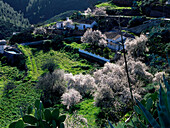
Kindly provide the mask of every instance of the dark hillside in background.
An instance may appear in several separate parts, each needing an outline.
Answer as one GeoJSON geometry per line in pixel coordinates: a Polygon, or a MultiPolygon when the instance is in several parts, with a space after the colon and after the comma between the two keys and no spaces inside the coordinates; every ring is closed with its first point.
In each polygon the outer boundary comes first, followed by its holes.
{"type": "Polygon", "coordinates": [[[11,6],[6,3],[5,3],[2,1],[0,1],[0,39],[3,39],[12,35],[13,32],[17,32],[22,30],[30,26],[28,19],[25,19],[23,15],[24,14],[21,14],[16,11],[14,11],[14,10],[11,6]]]}
{"type": "MultiPolygon", "coordinates": [[[[54,16],[67,11],[72,10],[80,10],[80,11],[85,9],[94,4],[98,2],[98,0],[2,0],[12,6],[14,9],[15,10],[24,13],[24,16],[29,19],[30,23],[36,24],[34,23],[42,22],[49,19],[54,16]]],[[[106,0],[99,0],[102,1],[108,1],[106,0]]]]}

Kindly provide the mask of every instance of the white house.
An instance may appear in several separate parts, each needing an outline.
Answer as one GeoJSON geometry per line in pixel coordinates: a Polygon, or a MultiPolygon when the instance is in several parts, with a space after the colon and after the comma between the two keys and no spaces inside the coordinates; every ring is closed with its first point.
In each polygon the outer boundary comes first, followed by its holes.
{"type": "MultiPolygon", "coordinates": [[[[121,44],[121,35],[116,32],[105,32],[104,34],[106,35],[107,39],[106,39],[108,43],[107,47],[113,50],[118,51],[123,49],[123,46],[121,44]]],[[[123,41],[127,40],[125,39],[127,38],[123,36],[123,41]]]]}
{"type": "Polygon", "coordinates": [[[88,28],[94,28],[92,27],[97,26],[97,22],[93,20],[82,19],[78,20],[80,19],[76,20],[73,20],[74,26],[75,27],[77,27],[79,31],[80,30],[84,30],[88,28]]]}
{"type": "Polygon", "coordinates": [[[170,0],[167,0],[166,3],[168,5],[170,5],[170,0]]]}
{"type": "Polygon", "coordinates": [[[0,53],[3,54],[4,52],[5,46],[6,48],[6,42],[7,44],[6,40],[0,40],[0,53]]]}
{"type": "Polygon", "coordinates": [[[64,28],[63,23],[63,21],[59,22],[56,23],[56,28],[61,29],[63,29],[64,28]]]}
{"type": "Polygon", "coordinates": [[[88,28],[93,28],[96,24],[97,26],[97,22],[93,20],[82,19],[72,20],[67,17],[66,21],[58,22],[56,24],[56,28],[60,29],[69,28],[73,29],[84,30],[88,28]]]}

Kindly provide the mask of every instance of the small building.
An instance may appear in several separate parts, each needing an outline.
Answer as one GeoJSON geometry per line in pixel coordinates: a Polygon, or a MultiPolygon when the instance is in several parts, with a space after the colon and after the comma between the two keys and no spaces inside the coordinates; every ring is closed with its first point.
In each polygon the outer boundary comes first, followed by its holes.
{"type": "Polygon", "coordinates": [[[79,20],[73,20],[74,26],[75,29],[77,27],[78,30],[84,30],[88,28],[94,28],[92,27],[97,26],[97,22],[93,20],[81,19],[77,19],[79,20]]]}
{"type": "Polygon", "coordinates": [[[4,50],[6,46],[7,41],[5,40],[0,40],[0,53],[3,54],[4,52],[4,50]]]}
{"type": "Polygon", "coordinates": [[[13,35],[16,35],[20,33],[21,32],[13,32],[12,36],[13,35]]]}
{"type": "MultiPolygon", "coordinates": [[[[123,49],[123,46],[121,44],[121,35],[116,32],[105,32],[104,34],[106,35],[107,39],[106,39],[108,43],[107,47],[115,51],[119,51],[123,49]]],[[[127,38],[123,36],[123,41],[127,40],[125,39],[127,38]]]]}
{"type": "Polygon", "coordinates": [[[170,0],[167,0],[166,3],[166,5],[170,5],[170,0]]]}
{"type": "Polygon", "coordinates": [[[57,22],[56,24],[56,28],[61,29],[67,28],[80,30],[84,30],[88,28],[92,28],[96,25],[97,27],[97,22],[93,20],[85,19],[80,19],[74,20],[70,19],[67,17],[66,21],[57,22]]]}
{"type": "Polygon", "coordinates": [[[61,22],[57,22],[56,24],[56,28],[60,29],[64,29],[63,22],[62,20],[61,22]]]}

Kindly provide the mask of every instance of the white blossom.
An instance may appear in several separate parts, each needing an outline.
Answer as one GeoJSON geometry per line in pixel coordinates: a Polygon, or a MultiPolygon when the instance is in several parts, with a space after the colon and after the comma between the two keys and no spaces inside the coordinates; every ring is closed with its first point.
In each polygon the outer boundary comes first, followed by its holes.
{"type": "Polygon", "coordinates": [[[67,82],[68,88],[73,88],[78,91],[79,91],[82,96],[86,96],[91,95],[94,93],[97,88],[97,85],[95,83],[95,79],[90,75],[83,75],[81,74],[73,76],[72,74],[67,74],[65,75],[65,79],[67,82]]]}
{"type": "Polygon", "coordinates": [[[47,33],[45,28],[41,27],[37,27],[39,28],[35,28],[33,32],[35,34],[42,34],[43,35],[47,33]]]}
{"type": "Polygon", "coordinates": [[[158,83],[163,81],[163,73],[165,76],[165,72],[158,72],[154,75],[153,82],[158,82],[158,83]]]}
{"type": "Polygon", "coordinates": [[[145,35],[141,34],[143,35],[140,35],[140,37],[135,37],[135,39],[131,40],[132,39],[127,39],[125,43],[126,49],[128,52],[128,54],[135,58],[140,56],[143,55],[144,52],[147,51],[146,43],[148,40],[148,39],[145,35]]]}
{"type": "Polygon", "coordinates": [[[86,8],[88,9],[83,12],[87,15],[90,15],[92,12],[93,11],[89,8],[86,8]]]}
{"type": "Polygon", "coordinates": [[[62,102],[63,105],[67,105],[67,109],[71,108],[69,107],[76,104],[79,103],[82,98],[82,97],[79,92],[74,89],[70,89],[65,93],[63,94],[61,98],[62,102]]]}
{"type": "Polygon", "coordinates": [[[107,10],[103,7],[99,7],[101,8],[96,8],[93,10],[93,14],[97,16],[107,16],[107,14],[105,10],[107,10]]]}
{"type": "Polygon", "coordinates": [[[84,43],[89,43],[94,46],[98,46],[96,45],[103,46],[107,46],[106,36],[105,35],[100,32],[102,31],[96,30],[93,31],[90,27],[90,29],[87,29],[83,36],[82,38],[81,36],[81,41],[84,43]]]}

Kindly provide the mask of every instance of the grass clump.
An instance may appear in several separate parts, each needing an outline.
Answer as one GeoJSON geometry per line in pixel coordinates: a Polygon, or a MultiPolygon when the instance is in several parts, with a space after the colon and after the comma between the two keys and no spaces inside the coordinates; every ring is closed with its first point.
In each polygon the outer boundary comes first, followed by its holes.
{"type": "Polygon", "coordinates": [[[94,104],[94,100],[92,99],[87,99],[85,100],[75,106],[78,107],[79,107],[78,114],[83,115],[83,117],[87,119],[88,121],[88,123],[89,127],[93,127],[97,126],[96,122],[95,121],[97,118],[98,113],[99,115],[100,109],[99,107],[95,107],[94,104]]]}
{"type": "Polygon", "coordinates": [[[97,9],[98,8],[104,7],[110,9],[108,10],[118,9],[116,10],[121,9],[119,10],[124,9],[133,9],[130,7],[120,7],[116,5],[111,3],[112,2],[106,2],[96,5],[97,9]]]}

